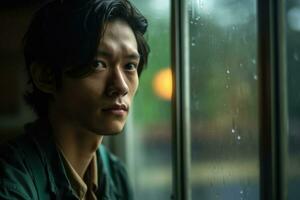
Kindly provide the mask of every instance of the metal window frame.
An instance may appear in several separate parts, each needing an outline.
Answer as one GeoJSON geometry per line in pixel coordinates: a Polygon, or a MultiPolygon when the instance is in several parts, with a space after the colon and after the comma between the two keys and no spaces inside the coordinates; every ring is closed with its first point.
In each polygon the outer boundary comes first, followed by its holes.
{"type": "Polygon", "coordinates": [[[287,157],[287,113],[286,64],[285,17],[285,0],[267,0],[261,1],[257,0],[258,24],[258,47],[259,73],[260,81],[259,85],[260,119],[259,121],[260,125],[260,179],[260,199],[265,200],[287,200],[286,177],[286,170],[285,165],[287,157]]]}
{"type": "Polygon", "coordinates": [[[189,81],[189,24],[187,0],[171,0],[171,25],[172,33],[171,37],[172,41],[172,59],[173,85],[172,108],[172,116],[173,140],[172,144],[173,156],[173,199],[180,200],[191,200],[190,173],[190,163],[191,158],[190,147],[190,97],[189,90],[190,90],[189,81]]]}

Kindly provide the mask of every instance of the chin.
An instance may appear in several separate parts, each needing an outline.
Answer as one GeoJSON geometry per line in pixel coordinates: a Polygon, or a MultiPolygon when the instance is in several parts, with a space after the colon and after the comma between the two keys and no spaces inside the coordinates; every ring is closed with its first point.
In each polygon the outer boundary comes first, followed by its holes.
{"type": "Polygon", "coordinates": [[[118,135],[122,133],[122,131],[117,131],[119,132],[113,131],[115,132],[110,132],[102,133],[102,135],[107,136],[111,136],[118,135]]]}
{"type": "Polygon", "coordinates": [[[95,131],[92,132],[94,132],[98,135],[103,135],[107,136],[112,135],[116,135],[120,134],[123,130],[124,126],[124,124],[120,125],[122,124],[112,124],[109,126],[103,127],[103,126],[98,128],[97,127],[95,131]]]}
{"type": "Polygon", "coordinates": [[[122,131],[106,131],[108,132],[101,131],[103,132],[98,132],[97,135],[106,136],[111,136],[118,135],[122,133],[122,131]]]}

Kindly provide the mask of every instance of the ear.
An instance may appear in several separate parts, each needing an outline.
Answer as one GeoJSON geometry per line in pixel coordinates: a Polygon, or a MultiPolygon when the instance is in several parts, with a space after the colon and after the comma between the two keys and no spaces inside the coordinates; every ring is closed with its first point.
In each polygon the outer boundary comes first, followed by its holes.
{"type": "Polygon", "coordinates": [[[33,81],[36,87],[40,90],[45,93],[54,94],[56,91],[56,86],[55,77],[53,71],[48,67],[42,64],[37,63],[35,62],[30,66],[30,70],[33,81]]]}

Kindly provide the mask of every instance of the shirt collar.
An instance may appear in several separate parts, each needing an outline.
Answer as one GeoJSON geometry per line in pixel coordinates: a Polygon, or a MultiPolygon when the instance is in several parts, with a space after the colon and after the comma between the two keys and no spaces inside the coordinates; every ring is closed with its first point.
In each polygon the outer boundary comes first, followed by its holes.
{"type": "Polygon", "coordinates": [[[96,154],[94,154],[92,159],[88,167],[83,179],[78,174],[73,167],[71,163],[70,163],[65,155],[62,150],[58,147],[62,156],[64,165],[67,175],[68,178],[73,189],[76,194],[80,199],[84,199],[89,188],[94,194],[96,190],[97,192],[98,186],[98,175],[96,158],[96,154]]]}
{"type": "MultiPolygon", "coordinates": [[[[51,126],[47,120],[37,120],[36,122],[27,124],[25,126],[25,132],[32,137],[37,147],[43,162],[46,168],[48,178],[49,182],[50,191],[55,195],[63,196],[67,196],[72,195],[72,188],[68,180],[63,164],[63,159],[58,150],[56,146],[52,135],[51,134],[51,126]]],[[[109,198],[113,195],[120,198],[120,194],[116,188],[112,180],[109,163],[107,155],[107,151],[103,145],[100,145],[100,148],[97,150],[95,159],[97,172],[98,175],[96,183],[97,189],[96,195],[99,197],[104,197],[109,198]]]]}

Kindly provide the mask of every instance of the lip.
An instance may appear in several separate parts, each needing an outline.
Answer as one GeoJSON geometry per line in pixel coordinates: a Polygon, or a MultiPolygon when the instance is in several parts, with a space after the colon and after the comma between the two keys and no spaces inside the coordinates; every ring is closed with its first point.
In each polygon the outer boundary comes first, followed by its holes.
{"type": "Polygon", "coordinates": [[[113,114],[114,115],[121,116],[125,115],[128,111],[128,107],[124,104],[113,104],[115,105],[104,107],[106,108],[102,109],[105,113],[113,114]]]}

